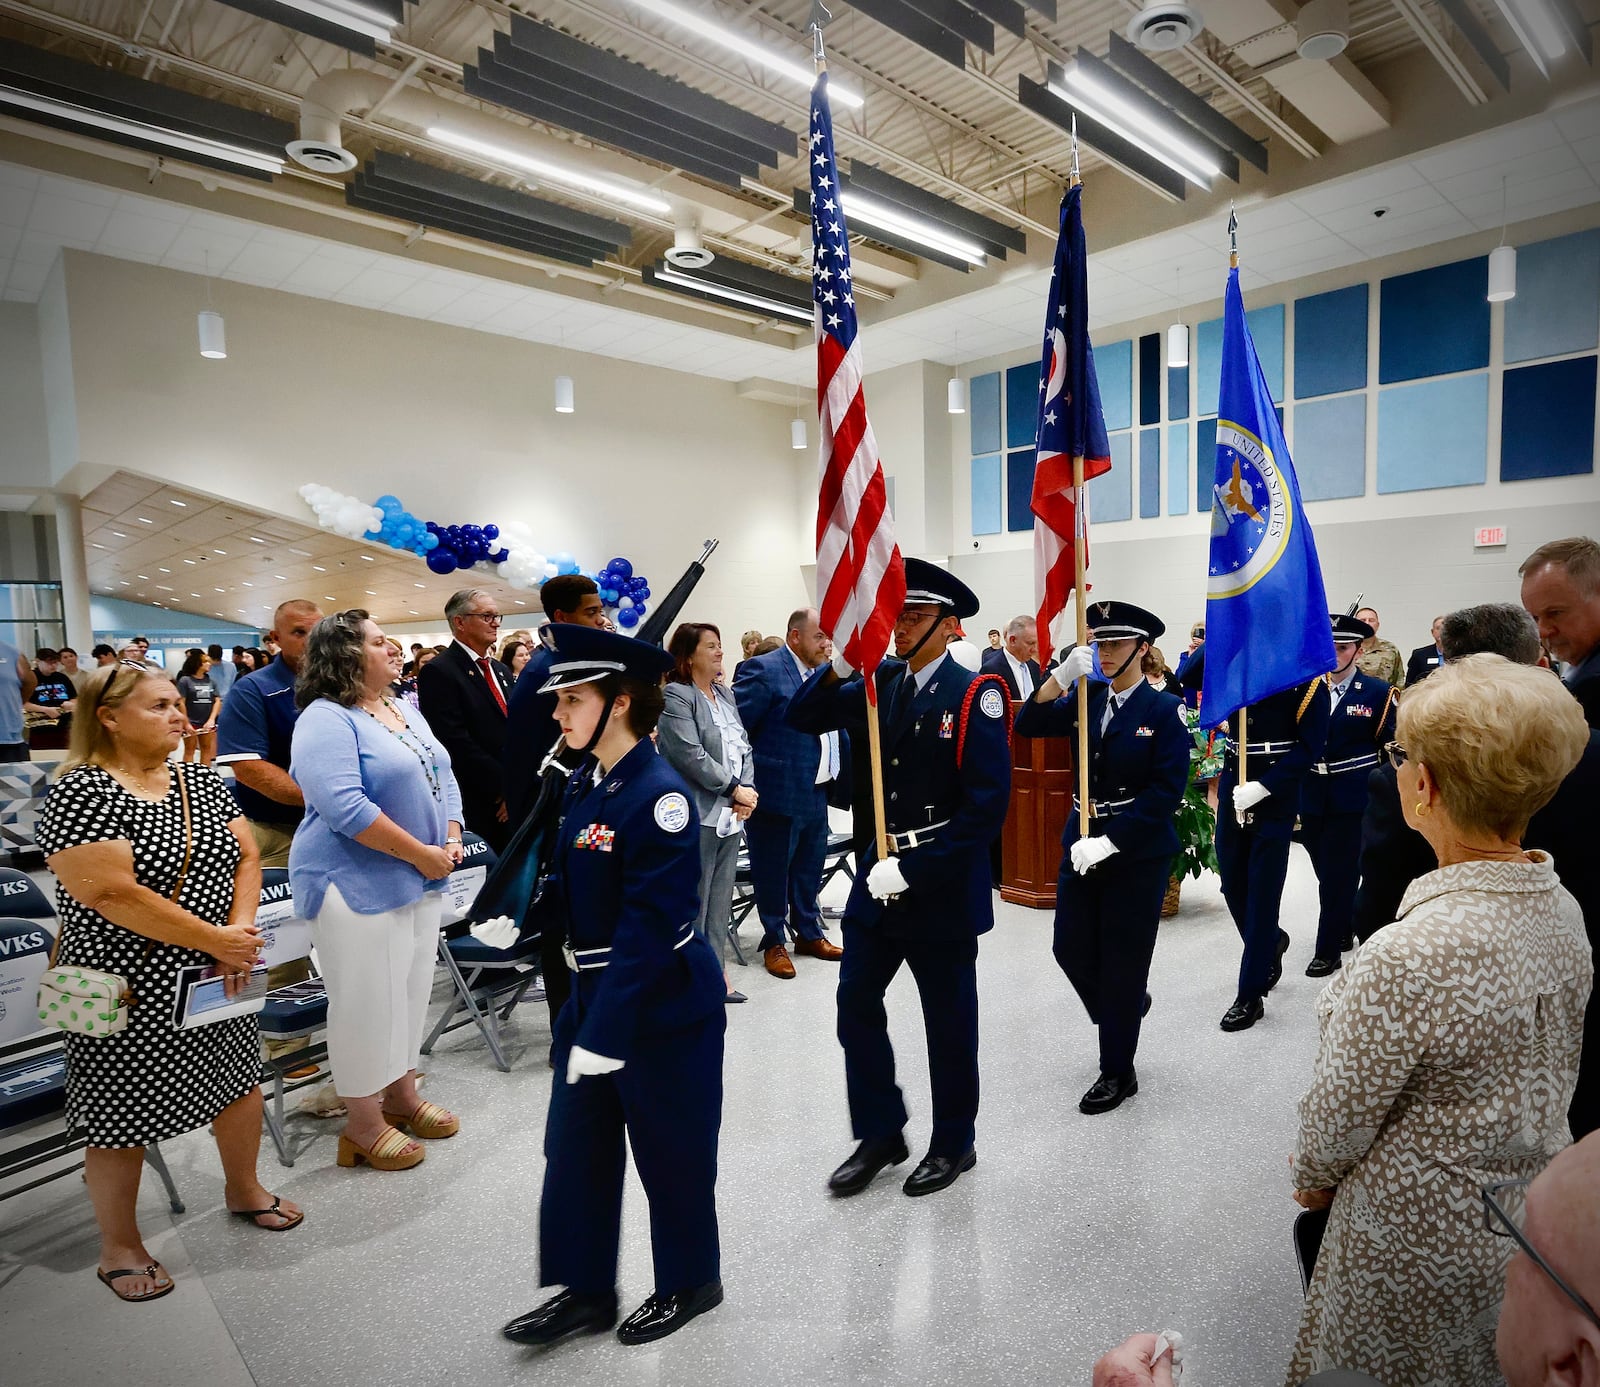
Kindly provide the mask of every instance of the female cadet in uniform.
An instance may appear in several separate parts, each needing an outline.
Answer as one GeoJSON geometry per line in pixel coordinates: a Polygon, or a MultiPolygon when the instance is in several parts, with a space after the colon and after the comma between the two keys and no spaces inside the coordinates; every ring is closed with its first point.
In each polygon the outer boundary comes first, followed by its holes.
{"type": "Polygon", "coordinates": [[[570,779],[551,875],[566,917],[574,993],[558,1017],[551,1059],[555,1072],[545,1138],[546,1166],[540,1212],[540,1284],[566,1289],[504,1327],[505,1336],[523,1344],[548,1344],[572,1334],[606,1331],[617,1321],[616,1280],[626,1148],[629,1144],[650,1204],[655,1292],[617,1328],[622,1343],[645,1343],[671,1333],[723,1300],[714,1192],[721,1107],[725,1009],[722,973],[710,946],[698,933],[699,827],[686,785],[649,740],[663,706],[661,679],[672,663],[664,651],[633,638],[577,625],[553,625],[554,658],[540,693],[558,693],[556,719],[571,749],[592,755],[570,779]]]}

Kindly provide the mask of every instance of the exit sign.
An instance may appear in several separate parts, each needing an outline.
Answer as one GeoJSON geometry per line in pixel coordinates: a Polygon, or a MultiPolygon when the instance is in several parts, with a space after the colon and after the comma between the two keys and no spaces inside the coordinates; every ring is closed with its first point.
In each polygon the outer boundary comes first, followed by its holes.
{"type": "Polygon", "coordinates": [[[1480,527],[1475,531],[1474,542],[1475,549],[1480,549],[1494,547],[1504,547],[1507,542],[1505,527],[1495,526],[1493,527],[1480,527]]]}

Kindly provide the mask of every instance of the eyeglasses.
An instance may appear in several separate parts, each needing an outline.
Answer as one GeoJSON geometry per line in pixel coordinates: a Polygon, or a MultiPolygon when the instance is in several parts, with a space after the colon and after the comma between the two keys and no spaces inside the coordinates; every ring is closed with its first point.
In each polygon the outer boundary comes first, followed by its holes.
{"type": "Polygon", "coordinates": [[[502,622],[503,618],[501,613],[496,612],[471,612],[463,615],[498,625],[502,622]]]}
{"type": "Polygon", "coordinates": [[[895,627],[910,627],[914,628],[928,621],[937,620],[937,614],[907,609],[901,612],[896,619],[895,627]]]}
{"type": "Polygon", "coordinates": [[[1384,748],[1384,753],[1391,765],[1397,770],[1408,760],[1408,754],[1405,747],[1399,741],[1389,741],[1384,748]]]}
{"type": "Polygon", "coordinates": [[[1480,1192],[1485,1206],[1483,1227],[1492,1234],[1512,1238],[1520,1248],[1541,1270],[1577,1307],[1590,1322],[1600,1328],[1600,1314],[1552,1268],[1546,1259],[1534,1248],[1518,1224],[1526,1218],[1526,1192],[1530,1181],[1526,1179],[1499,1182],[1483,1187],[1480,1192]]]}

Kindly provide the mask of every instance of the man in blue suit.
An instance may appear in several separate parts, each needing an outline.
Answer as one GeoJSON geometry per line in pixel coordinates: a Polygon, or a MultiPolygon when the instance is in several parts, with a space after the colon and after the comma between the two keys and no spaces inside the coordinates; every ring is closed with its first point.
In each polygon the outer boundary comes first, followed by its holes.
{"type": "Polygon", "coordinates": [[[787,947],[789,930],[795,933],[794,954],[837,962],[843,951],[824,936],[817,896],[828,842],[827,789],[841,771],[838,733],[822,735],[798,731],[784,720],[789,700],[814,669],[826,663],[826,640],[815,608],[801,608],[789,616],[784,647],[739,663],[732,690],[751,745],[760,804],[744,825],[757,910],[764,931],[760,945],[768,973],[789,980],[797,975],[787,947]]]}
{"type": "Polygon", "coordinates": [[[1155,615],[1128,603],[1095,601],[1087,611],[1095,646],[1074,648],[1017,714],[1018,736],[1078,736],[1078,699],[1073,684],[1092,669],[1097,654],[1108,683],[1092,683],[1089,695],[1089,830],[1083,835],[1076,805],[1065,826],[1052,952],[1099,1031],[1099,1077],[1079,1102],[1086,1115],[1111,1111],[1139,1090],[1133,1062],[1143,1017],[1150,1003],[1147,985],[1171,863],[1180,848],[1174,817],[1186,789],[1192,740],[1179,714],[1179,699],[1152,687],[1142,674],[1142,657],[1166,629],[1155,615]]]}
{"type": "Polygon", "coordinates": [[[1368,800],[1368,777],[1379,764],[1383,747],[1395,736],[1395,690],[1386,681],[1361,671],[1356,664],[1363,642],[1374,634],[1371,626],[1353,616],[1330,614],[1337,665],[1325,678],[1330,694],[1330,721],[1324,756],[1314,763],[1301,788],[1300,817],[1303,839],[1319,882],[1320,914],[1314,957],[1306,969],[1306,977],[1324,977],[1340,969],[1342,952],[1350,945],[1360,865],[1362,819],[1368,800]]]}
{"type": "MultiPolygon", "coordinates": [[[[893,853],[880,861],[876,839],[865,850],[843,919],[845,945],[837,998],[837,1034],[844,1050],[849,1108],[857,1149],[829,1178],[834,1194],[851,1195],[865,1189],[882,1169],[907,1160],[907,1110],[896,1080],[883,997],[902,964],[909,966],[918,989],[925,1022],[933,1107],[933,1127],[927,1154],[903,1186],[906,1195],[921,1196],[946,1188],[976,1163],[975,1128],[979,1094],[976,964],[978,937],[994,926],[987,849],[1006,818],[1010,787],[1009,702],[1001,679],[963,669],[946,651],[961,619],[975,614],[979,603],[969,588],[945,570],[918,559],[906,559],[906,602],[893,631],[896,659],[884,659],[876,673],[886,815],[893,853]]],[[[788,720],[807,733],[849,729],[858,756],[868,747],[865,681],[838,668],[806,681],[789,705],[788,720]]]]}

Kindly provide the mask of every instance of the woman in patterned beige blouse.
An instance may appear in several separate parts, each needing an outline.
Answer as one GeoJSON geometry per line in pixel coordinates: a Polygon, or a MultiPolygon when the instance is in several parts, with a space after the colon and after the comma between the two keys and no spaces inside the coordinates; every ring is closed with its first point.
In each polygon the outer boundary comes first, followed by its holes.
{"type": "Polygon", "coordinates": [[[1535,1176],[1570,1139],[1565,1114],[1574,1084],[1593,965],[1580,910],[1556,879],[1549,856],[1518,846],[1529,817],[1546,803],[1580,757],[1588,732],[1577,703],[1547,671],[1477,654],[1444,668],[1406,695],[1400,706],[1397,743],[1391,744],[1406,821],[1432,845],[1440,866],[1407,889],[1397,922],[1372,937],[1320,996],[1321,1044],[1311,1085],[1300,1104],[1300,1131],[1292,1168],[1298,1203],[1331,1209],[1287,1379],[1293,1387],[1315,1372],[1338,1367],[1369,1373],[1389,1387],[1474,1387],[1500,1383],[1493,1340],[1509,1248],[1485,1228],[1479,1190],[1488,1183],[1535,1176]]]}

